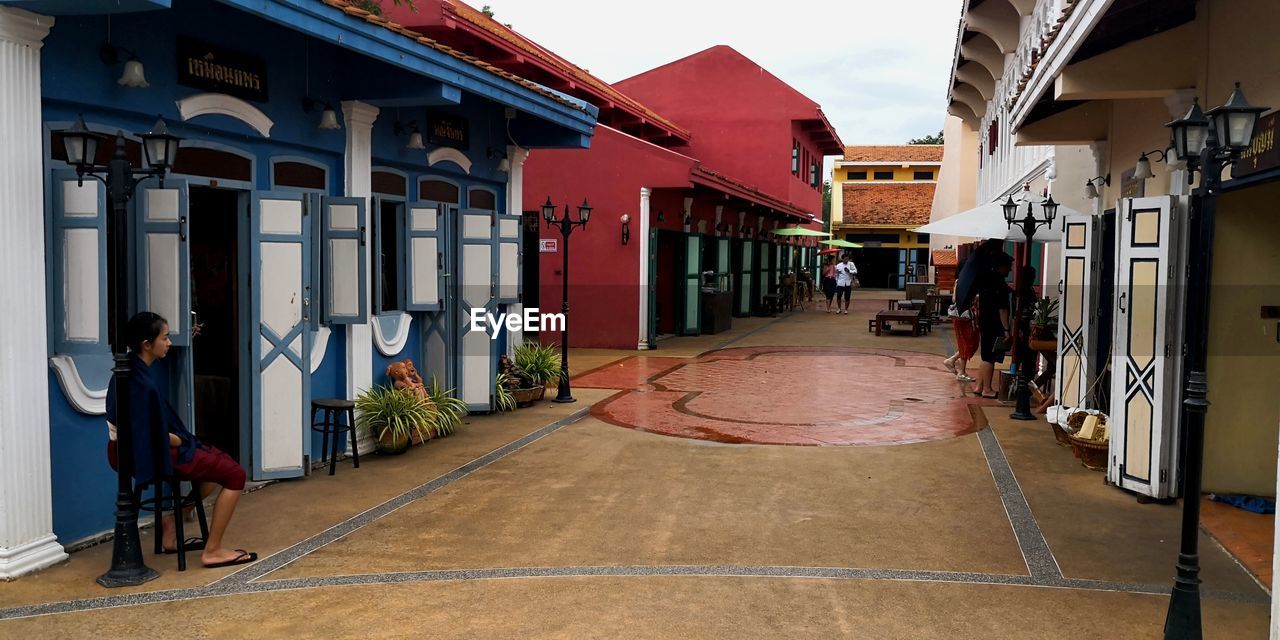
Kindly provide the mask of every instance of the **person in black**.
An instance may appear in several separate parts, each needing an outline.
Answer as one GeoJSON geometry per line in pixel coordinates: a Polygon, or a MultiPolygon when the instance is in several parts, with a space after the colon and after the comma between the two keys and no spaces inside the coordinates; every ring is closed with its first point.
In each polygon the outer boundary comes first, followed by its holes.
{"type": "Polygon", "coordinates": [[[1001,252],[995,259],[992,269],[985,271],[978,276],[978,315],[980,335],[980,347],[982,362],[979,371],[976,394],[989,399],[998,397],[994,384],[995,365],[1004,360],[1010,336],[1010,288],[1005,280],[1013,267],[1013,257],[1001,252]]]}

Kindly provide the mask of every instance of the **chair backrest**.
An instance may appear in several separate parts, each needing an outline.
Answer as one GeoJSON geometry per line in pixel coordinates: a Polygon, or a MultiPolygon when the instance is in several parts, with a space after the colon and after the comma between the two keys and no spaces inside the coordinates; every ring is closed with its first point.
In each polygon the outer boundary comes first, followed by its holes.
{"type": "Polygon", "coordinates": [[[932,283],[905,283],[905,298],[913,300],[920,300],[925,298],[925,296],[931,293],[936,293],[936,286],[932,283]]]}

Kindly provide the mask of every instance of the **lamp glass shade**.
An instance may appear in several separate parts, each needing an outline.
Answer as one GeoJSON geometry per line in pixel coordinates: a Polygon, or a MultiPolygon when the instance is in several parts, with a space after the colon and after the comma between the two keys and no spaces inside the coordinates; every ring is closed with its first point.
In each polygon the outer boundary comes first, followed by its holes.
{"type": "Polygon", "coordinates": [[[1015,219],[1016,221],[1018,204],[1013,201],[1010,195],[1002,206],[1004,216],[1007,222],[1012,223],[1015,219]]]}
{"type": "Polygon", "coordinates": [[[1054,201],[1051,195],[1041,204],[1045,219],[1049,223],[1050,227],[1056,217],[1059,206],[1059,204],[1054,201]]]}
{"type": "Polygon", "coordinates": [[[592,209],[585,198],[583,202],[578,208],[578,212],[580,220],[584,224],[589,221],[592,209]]]}
{"type": "Polygon", "coordinates": [[[1092,180],[1086,181],[1086,186],[1084,195],[1086,199],[1097,199],[1099,195],[1098,191],[1092,180]]]}
{"type": "Polygon", "coordinates": [[[133,88],[146,88],[150,86],[145,77],[145,71],[142,62],[134,58],[126,62],[124,68],[123,72],[117,83],[121,86],[133,88]]]}
{"type": "Polygon", "coordinates": [[[415,131],[410,134],[406,147],[407,149],[418,150],[426,149],[420,132],[415,131]]]}
{"type": "Polygon", "coordinates": [[[554,221],[555,215],[555,206],[551,201],[550,197],[548,196],[546,203],[541,207],[543,218],[549,223],[554,221]]]}
{"type": "Polygon", "coordinates": [[[150,132],[138,134],[143,142],[143,150],[146,157],[147,165],[153,168],[168,170],[173,167],[179,147],[181,138],[170,134],[163,119],[158,119],[150,132]]]}
{"type": "Polygon", "coordinates": [[[1245,151],[1251,144],[1258,115],[1266,109],[1262,107],[1254,107],[1247,102],[1237,82],[1233,91],[1226,104],[1211,110],[1207,115],[1213,121],[1220,143],[1235,152],[1245,151]]]}
{"type": "Polygon", "coordinates": [[[1199,158],[1200,153],[1204,150],[1208,136],[1210,123],[1198,103],[1198,99],[1194,99],[1192,106],[1184,117],[1167,124],[1173,131],[1173,144],[1177,158],[1184,162],[1199,158]]]}
{"type": "Polygon", "coordinates": [[[99,136],[87,129],[82,117],[79,117],[71,128],[61,132],[68,163],[74,165],[82,165],[93,164],[96,158],[99,136]]]}
{"type": "Polygon", "coordinates": [[[621,223],[624,224],[628,224],[630,220],[630,218],[629,214],[623,214],[620,218],[621,223]]]}
{"type": "Polygon", "coordinates": [[[334,110],[330,108],[326,108],[322,113],[318,128],[322,130],[336,130],[341,128],[337,121],[336,114],[334,110]]]}
{"type": "Polygon", "coordinates": [[[1137,162],[1135,166],[1134,174],[1134,178],[1141,180],[1148,179],[1154,177],[1151,166],[1146,154],[1143,154],[1137,162]]]}

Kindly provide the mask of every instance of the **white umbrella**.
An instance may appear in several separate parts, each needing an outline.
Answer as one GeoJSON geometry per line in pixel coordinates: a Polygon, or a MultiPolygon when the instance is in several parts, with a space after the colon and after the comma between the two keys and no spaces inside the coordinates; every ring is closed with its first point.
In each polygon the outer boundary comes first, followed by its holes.
{"type": "MultiPolygon", "coordinates": [[[[1025,234],[1020,226],[1009,227],[1005,219],[1001,202],[992,202],[914,229],[915,233],[959,236],[986,239],[1000,239],[1018,242],[1025,241],[1025,234]]],[[[1061,242],[1063,216],[1079,213],[1060,204],[1052,226],[1039,226],[1032,239],[1042,242],[1061,242]]],[[[1025,216],[1025,203],[1019,203],[1019,218],[1025,216]]],[[[1042,215],[1038,207],[1034,207],[1037,216],[1042,215]]]]}

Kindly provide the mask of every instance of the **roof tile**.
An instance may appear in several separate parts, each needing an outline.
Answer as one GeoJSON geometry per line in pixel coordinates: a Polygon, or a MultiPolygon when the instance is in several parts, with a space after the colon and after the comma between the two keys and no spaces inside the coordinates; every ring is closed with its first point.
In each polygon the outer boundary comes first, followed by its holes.
{"type": "Polygon", "coordinates": [[[874,162],[883,161],[888,163],[911,162],[941,162],[943,154],[943,145],[881,145],[879,146],[851,146],[845,147],[844,160],[851,162],[874,162]]]}
{"type": "Polygon", "coordinates": [[[843,223],[847,225],[884,225],[919,226],[929,222],[935,188],[933,183],[887,183],[845,184],[843,188],[843,223]]]}

